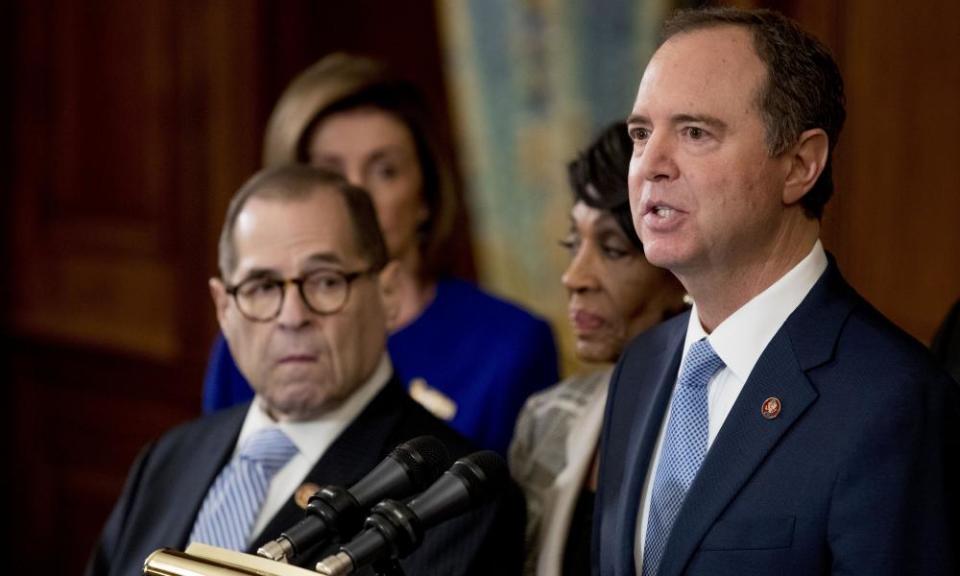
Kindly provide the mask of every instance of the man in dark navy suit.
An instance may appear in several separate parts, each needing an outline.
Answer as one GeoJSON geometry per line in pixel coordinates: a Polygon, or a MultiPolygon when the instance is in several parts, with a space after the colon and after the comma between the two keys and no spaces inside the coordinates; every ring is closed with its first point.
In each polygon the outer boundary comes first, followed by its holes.
{"type": "Polygon", "coordinates": [[[665,39],[644,71],[628,126],[635,145],[629,176],[631,210],[649,262],[672,270],[695,301],[692,311],[642,334],[624,353],[612,379],[600,454],[600,484],[595,515],[594,562],[603,576],[890,574],[955,574],[957,569],[959,407],[957,386],[933,365],[925,349],[886,320],[847,285],[819,241],[820,216],[833,190],[830,159],[845,117],[842,78],[828,50],[794,23],[774,12],[722,8],[678,13],[666,26],[665,39]]]}
{"type": "MultiPolygon", "coordinates": [[[[454,458],[472,450],[468,442],[409,398],[393,371],[385,347],[388,317],[395,309],[394,261],[390,263],[369,195],[335,175],[302,165],[267,169],[249,180],[232,199],[220,241],[220,276],[209,282],[220,326],[242,371],[257,393],[253,401],[177,427],[149,446],[137,460],[88,566],[87,575],[141,575],[145,558],[161,546],[182,549],[194,541],[251,553],[303,518],[306,499],[322,485],[350,486],[365,475],[397,445],[420,435],[440,438],[454,458]]],[[[421,547],[400,563],[407,574],[482,574],[492,570],[520,573],[524,506],[514,486],[487,505],[427,532],[421,547]]],[[[326,553],[319,549],[296,558],[298,564],[312,568],[326,553]]]]}

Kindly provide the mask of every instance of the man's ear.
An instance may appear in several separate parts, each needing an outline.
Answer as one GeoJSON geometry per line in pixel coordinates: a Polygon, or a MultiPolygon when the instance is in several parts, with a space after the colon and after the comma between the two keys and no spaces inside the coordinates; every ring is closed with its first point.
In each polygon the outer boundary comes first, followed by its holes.
{"type": "Polygon", "coordinates": [[[792,205],[800,201],[803,197],[813,186],[826,166],[829,150],[829,138],[823,129],[817,128],[805,131],[801,134],[797,143],[788,151],[790,166],[785,183],[783,194],[783,202],[788,205],[792,205]]]}
{"type": "Polygon", "coordinates": [[[387,264],[378,274],[378,284],[387,322],[387,327],[388,333],[393,331],[396,326],[400,310],[399,292],[398,288],[399,268],[399,262],[395,260],[391,260],[387,264]]]}
{"type": "Polygon", "coordinates": [[[229,296],[226,291],[226,287],[219,278],[211,277],[208,282],[211,295],[215,308],[218,321],[222,332],[225,332],[225,320],[226,310],[229,305],[229,296]]]}

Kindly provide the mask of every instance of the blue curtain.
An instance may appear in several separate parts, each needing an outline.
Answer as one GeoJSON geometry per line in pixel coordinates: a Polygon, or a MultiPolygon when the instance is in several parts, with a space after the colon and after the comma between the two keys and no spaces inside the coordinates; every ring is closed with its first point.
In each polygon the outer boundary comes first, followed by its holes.
{"type": "Polygon", "coordinates": [[[571,195],[567,182],[566,165],[604,126],[629,114],[643,69],[654,48],[662,20],[678,4],[677,0],[441,0],[437,2],[444,39],[446,70],[458,134],[459,155],[475,236],[474,241],[481,283],[491,290],[519,302],[550,319],[559,337],[566,372],[573,368],[572,340],[566,317],[566,297],[559,280],[568,258],[557,242],[568,230],[571,195]]]}

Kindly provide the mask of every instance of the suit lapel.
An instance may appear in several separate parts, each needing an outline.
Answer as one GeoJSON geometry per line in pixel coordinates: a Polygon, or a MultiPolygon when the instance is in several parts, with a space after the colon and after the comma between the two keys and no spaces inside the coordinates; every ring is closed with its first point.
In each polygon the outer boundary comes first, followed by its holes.
{"type": "Polygon", "coordinates": [[[751,373],[712,446],[684,502],[673,527],[660,568],[660,576],[672,576],[681,574],[707,532],[777,444],[780,439],[816,400],[818,393],[805,375],[805,371],[829,359],[843,323],[850,312],[850,302],[843,296],[849,290],[840,277],[832,258],[829,267],[805,299],[767,346],[751,373]],[[766,420],[761,413],[761,406],[770,396],[781,400],[782,410],[776,419],[766,420]]]}
{"type": "Polygon", "coordinates": [[[680,510],[664,552],[659,574],[665,576],[680,574],[706,533],[783,435],[818,396],[798,366],[785,334],[779,333],[770,343],[752,372],[713,444],[680,510]],[[768,421],[761,414],[761,405],[769,397],[779,398],[783,409],[777,418],[768,421]]]}
{"type": "Polygon", "coordinates": [[[618,499],[620,512],[614,515],[613,531],[604,535],[611,542],[622,542],[612,550],[618,556],[615,563],[617,574],[634,574],[634,537],[642,492],[651,457],[669,401],[679,365],[688,316],[684,314],[663,327],[665,331],[655,340],[641,342],[637,358],[630,361],[630,369],[624,368],[618,387],[626,389],[624,395],[609,395],[617,402],[612,411],[618,415],[619,430],[612,430],[613,435],[624,432],[630,434],[626,445],[622,485],[612,489],[623,491],[618,499]]]}
{"type": "Polygon", "coordinates": [[[168,518],[167,537],[160,541],[179,543],[175,547],[185,549],[197,515],[210,486],[232,455],[249,403],[240,406],[220,413],[206,424],[204,433],[198,436],[191,443],[190,449],[182,466],[177,466],[177,477],[167,479],[172,486],[178,486],[175,490],[177,506],[166,506],[163,514],[158,516],[168,518]]]}

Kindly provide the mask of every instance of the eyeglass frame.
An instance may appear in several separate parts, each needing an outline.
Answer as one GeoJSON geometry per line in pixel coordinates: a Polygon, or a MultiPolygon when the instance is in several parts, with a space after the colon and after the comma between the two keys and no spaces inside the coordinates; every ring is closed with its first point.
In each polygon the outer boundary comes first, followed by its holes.
{"type": "Polygon", "coordinates": [[[375,267],[370,267],[366,269],[347,272],[326,268],[315,270],[306,274],[288,278],[273,278],[269,280],[271,284],[281,286],[279,303],[274,314],[267,318],[255,318],[246,312],[241,304],[237,293],[244,284],[257,280],[264,280],[264,277],[251,277],[233,285],[228,284],[224,281],[225,292],[232,297],[238,310],[244,318],[252,322],[263,323],[271,322],[277,319],[282,312],[288,284],[296,285],[301,301],[311,313],[321,316],[328,316],[336,314],[343,310],[349,300],[353,282],[362,276],[376,272],[375,267]],[[319,311],[310,304],[304,292],[304,283],[310,276],[324,272],[335,274],[342,277],[345,283],[346,291],[342,302],[337,309],[329,311],[319,311]]]}

